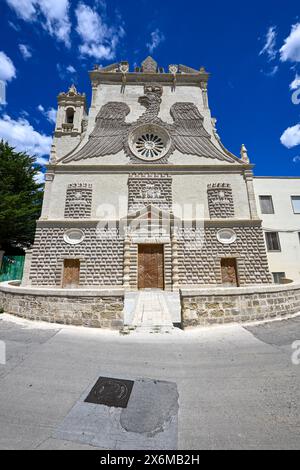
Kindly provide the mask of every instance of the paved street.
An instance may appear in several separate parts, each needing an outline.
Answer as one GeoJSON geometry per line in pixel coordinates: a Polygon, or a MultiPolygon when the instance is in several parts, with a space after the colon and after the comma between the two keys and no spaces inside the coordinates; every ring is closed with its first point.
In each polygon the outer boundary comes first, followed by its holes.
{"type": "Polygon", "coordinates": [[[128,336],[120,336],[118,332],[109,332],[72,327],[64,327],[19,320],[7,315],[0,315],[0,340],[6,343],[7,363],[0,366],[0,449],[88,449],[103,448],[130,448],[134,441],[140,447],[151,448],[151,442],[159,442],[162,447],[168,443],[178,449],[300,449],[300,366],[293,365],[291,358],[293,351],[291,344],[300,338],[300,317],[257,326],[221,326],[161,335],[134,333],[128,336]],[[89,408],[82,402],[99,377],[111,377],[136,381],[127,409],[108,412],[109,408],[91,404],[89,408]],[[152,413],[143,412],[151,406],[152,413]],[[80,422],[85,433],[80,432],[80,422]]]}

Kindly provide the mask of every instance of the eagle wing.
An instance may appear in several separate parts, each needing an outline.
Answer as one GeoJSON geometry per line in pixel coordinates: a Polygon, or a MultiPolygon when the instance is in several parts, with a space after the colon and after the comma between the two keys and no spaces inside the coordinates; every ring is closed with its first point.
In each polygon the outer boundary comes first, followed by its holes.
{"type": "Polygon", "coordinates": [[[127,104],[120,102],[108,102],[101,108],[96,118],[96,125],[87,142],[79,151],[63,160],[64,162],[77,161],[83,159],[115,154],[122,150],[124,139],[130,125],[124,121],[126,117],[130,112],[130,108],[127,104]]]}
{"type": "Polygon", "coordinates": [[[215,146],[211,140],[211,136],[205,129],[203,123],[204,119],[196,106],[192,103],[184,103],[175,103],[171,108],[170,112],[174,122],[170,129],[175,147],[182,153],[200,156],[210,158],[229,161],[232,163],[233,159],[224,153],[215,146]]]}

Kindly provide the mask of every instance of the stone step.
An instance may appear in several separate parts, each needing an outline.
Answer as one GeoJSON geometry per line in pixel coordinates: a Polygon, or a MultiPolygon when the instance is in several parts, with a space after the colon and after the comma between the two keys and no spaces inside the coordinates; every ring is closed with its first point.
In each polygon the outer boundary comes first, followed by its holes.
{"type": "Polygon", "coordinates": [[[162,333],[171,333],[174,329],[174,324],[181,324],[181,307],[180,303],[179,292],[168,292],[158,289],[140,291],[125,293],[124,324],[125,326],[122,331],[122,334],[128,334],[133,330],[137,332],[162,333]]]}

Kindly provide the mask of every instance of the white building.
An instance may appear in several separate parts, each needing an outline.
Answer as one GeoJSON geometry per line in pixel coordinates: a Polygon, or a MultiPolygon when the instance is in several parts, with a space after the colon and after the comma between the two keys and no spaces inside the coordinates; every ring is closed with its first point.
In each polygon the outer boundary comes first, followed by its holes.
{"type": "Polygon", "coordinates": [[[254,180],[254,185],[259,216],[263,221],[263,229],[265,236],[269,266],[275,283],[280,283],[285,278],[295,281],[300,281],[300,178],[278,177],[256,177],[254,180]]]}

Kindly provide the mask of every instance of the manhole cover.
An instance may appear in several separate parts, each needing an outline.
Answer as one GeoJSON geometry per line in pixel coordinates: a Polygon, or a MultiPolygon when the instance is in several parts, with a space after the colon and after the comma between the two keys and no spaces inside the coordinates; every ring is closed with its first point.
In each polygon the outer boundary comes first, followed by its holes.
{"type": "Polygon", "coordinates": [[[134,381],[118,379],[110,378],[100,377],[95,385],[92,389],[85,401],[89,403],[105,405],[111,407],[122,408],[126,408],[129,400],[134,383],[134,381]]]}

